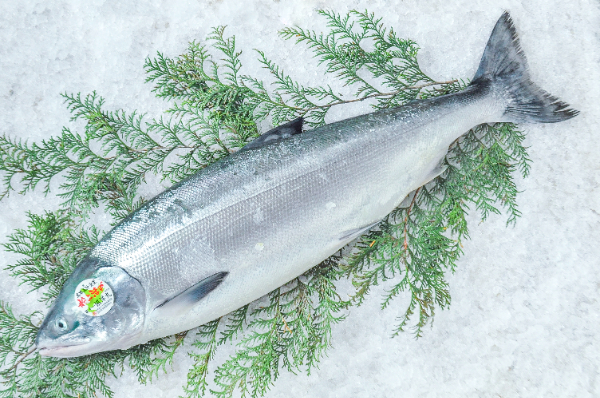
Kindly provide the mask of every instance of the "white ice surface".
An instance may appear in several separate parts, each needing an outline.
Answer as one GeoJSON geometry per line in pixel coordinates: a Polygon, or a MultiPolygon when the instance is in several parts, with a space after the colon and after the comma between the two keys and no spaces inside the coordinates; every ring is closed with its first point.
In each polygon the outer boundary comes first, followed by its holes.
{"type": "MultiPolygon", "coordinates": [[[[394,339],[389,338],[395,315],[403,310],[404,302],[397,300],[395,309],[379,310],[380,290],[363,307],[352,309],[348,319],[333,329],[333,347],[312,376],[282,373],[267,397],[600,397],[600,305],[599,300],[600,278],[600,125],[600,3],[596,0],[550,1],[546,0],[422,1],[277,1],[255,0],[118,2],[89,0],[43,2],[8,0],[0,2],[0,132],[34,142],[60,133],[62,126],[82,127],[71,122],[59,94],[96,91],[107,99],[106,108],[147,111],[150,117],[159,116],[167,104],[154,98],[143,71],[144,58],[159,51],[173,57],[185,51],[188,40],[204,39],[214,25],[229,25],[227,32],[236,36],[246,74],[265,76],[251,48],[262,50],[296,79],[307,84],[324,83],[323,70],[303,47],[282,40],[275,32],[291,24],[322,31],[325,22],[316,16],[315,9],[327,7],[343,14],[350,9],[370,9],[403,37],[413,38],[421,47],[420,62],[425,72],[437,79],[472,78],[489,33],[503,10],[509,10],[516,24],[534,79],[539,85],[581,111],[577,118],[558,124],[524,126],[533,164],[530,178],[518,181],[520,208],[523,214],[515,228],[505,228],[505,216],[495,216],[481,225],[475,216],[470,216],[471,234],[456,274],[449,276],[453,305],[447,310],[437,312],[434,326],[418,341],[408,333],[394,339]]],[[[131,371],[110,383],[118,397],[174,397],[180,394],[191,362],[183,350],[176,357],[174,369],[150,385],[140,386],[131,371]]],[[[0,202],[0,243],[16,228],[25,227],[25,212],[56,209],[60,201],[52,194],[46,197],[38,190],[25,196],[14,195],[0,202]]],[[[44,309],[25,285],[19,287],[6,271],[0,271],[0,300],[9,300],[18,314],[44,309]]],[[[330,121],[370,111],[366,103],[333,110],[330,121]]],[[[17,256],[1,253],[0,267],[17,260],[17,256]]],[[[163,188],[155,183],[146,192],[159,193],[163,188]]],[[[233,351],[223,348],[220,362],[233,351]]]]}

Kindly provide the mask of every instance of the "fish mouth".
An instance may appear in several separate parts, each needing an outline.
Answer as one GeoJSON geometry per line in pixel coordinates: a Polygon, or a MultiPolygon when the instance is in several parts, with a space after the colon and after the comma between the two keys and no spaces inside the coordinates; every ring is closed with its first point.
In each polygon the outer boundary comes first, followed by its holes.
{"type": "Polygon", "coordinates": [[[87,354],[81,350],[82,346],[88,345],[89,341],[84,341],[84,342],[73,344],[68,345],[52,346],[43,347],[38,346],[38,351],[40,355],[45,356],[60,358],[64,358],[75,357],[85,355],[87,354]]]}

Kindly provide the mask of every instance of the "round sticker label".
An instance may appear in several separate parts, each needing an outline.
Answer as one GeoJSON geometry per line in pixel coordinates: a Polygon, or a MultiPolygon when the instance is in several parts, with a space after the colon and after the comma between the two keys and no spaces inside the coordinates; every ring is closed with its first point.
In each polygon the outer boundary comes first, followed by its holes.
{"type": "Polygon", "coordinates": [[[75,298],[77,309],[89,316],[101,316],[108,312],[112,307],[114,303],[114,295],[112,290],[108,284],[99,279],[95,278],[96,279],[87,279],[79,283],[75,291],[75,298]]]}

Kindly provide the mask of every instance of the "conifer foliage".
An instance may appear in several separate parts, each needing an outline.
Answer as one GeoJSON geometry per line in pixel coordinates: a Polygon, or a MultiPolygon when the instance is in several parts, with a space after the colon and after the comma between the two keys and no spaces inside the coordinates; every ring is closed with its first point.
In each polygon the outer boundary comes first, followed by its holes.
{"type": "MultiPolygon", "coordinates": [[[[12,232],[4,249],[21,255],[21,259],[7,268],[18,281],[42,292],[42,301],[49,306],[76,264],[104,233],[89,223],[91,214],[102,206],[115,224],[145,201],[137,192],[149,172],[175,183],[237,150],[259,135],[257,124],[268,119],[274,126],[303,115],[310,127],[322,126],[331,107],[366,100],[375,110],[402,105],[411,100],[457,92],[466,86],[459,80],[436,82],[423,73],[417,61],[418,44],[400,37],[369,12],[353,11],[344,16],[328,11],[319,12],[328,21],[328,32],[322,34],[296,27],[282,30],[280,36],[311,48],[318,62],[325,66],[330,82],[338,79],[354,93],[351,97],[336,92],[329,86],[302,86],[263,53],[258,51],[258,60],[273,78],[268,83],[243,73],[235,37],[226,35],[224,27],[215,27],[205,43],[191,42],[185,53],[173,59],[160,54],[146,60],[147,81],[153,84],[156,95],[171,103],[165,115],[152,120],[137,112],[106,110],[104,99],[96,94],[62,94],[73,119],[86,122],[82,132],[64,128],[61,133],[38,143],[27,143],[4,136],[0,137],[1,196],[26,193],[37,188],[62,198],[61,210],[27,215],[28,227],[12,232]],[[58,176],[63,182],[56,192],[50,190],[50,182],[58,176]]],[[[105,379],[110,376],[118,377],[124,367],[131,367],[143,384],[169,369],[177,349],[187,340],[194,363],[188,374],[184,392],[186,397],[230,397],[237,390],[244,396],[264,396],[282,370],[313,372],[331,344],[331,328],[349,315],[348,309],[366,300],[372,287],[383,283],[388,288],[380,304],[399,318],[393,334],[409,329],[419,338],[437,310],[451,304],[446,272],[453,272],[463,249],[461,242],[469,237],[466,215],[468,211],[480,213],[481,221],[504,208],[510,225],[518,218],[514,173],[528,174],[529,162],[521,133],[512,123],[478,125],[453,143],[445,160],[446,172],[411,194],[403,203],[357,243],[257,301],[191,331],[121,351],[108,352],[74,359],[43,358],[35,352],[34,339],[43,314],[14,315],[8,302],[0,302],[0,397],[77,397],[114,396],[105,379]],[[235,344],[235,353],[219,366],[213,364],[214,353],[224,344],[235,344]],[[349,297],[342,297],[337,288],[344,277],[351,280],[356,291],[349,297]],[[393,299],[402,293],[408,299],[406,308],[393,299]]]]}

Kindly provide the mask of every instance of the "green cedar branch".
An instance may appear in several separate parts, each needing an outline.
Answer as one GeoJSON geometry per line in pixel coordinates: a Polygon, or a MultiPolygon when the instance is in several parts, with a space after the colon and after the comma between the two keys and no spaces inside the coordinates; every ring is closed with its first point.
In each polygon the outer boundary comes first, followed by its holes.
{"type": "MultiPolygon", "coordinates": [[[[339,79],[350,94],[337,93],[329,86],[301,85],[258,49],[259,62],[271,74],[270,83],[242,74],[241,54],[233,37],[225,37],[225,27],[213,28],[205,45],[191,42],[184,54],[171,59],[160,53],[146,60],[144,68],[157,96],[171,102],[165,116],[149,120],[138,112],[106,111],[104,99],[97,95],[62,95],[75,121],[84,122],[82,133],[65,128],[60,135],[33,144],[0,136],[0,169],[3,173],[1,198],[13,191],[26,193],[41,185],[46,195],[54,178],[62,179],[57,195],[64,200],[60,211],[28,215],[28,227],[11,233],[5,249],[23,257],[7,268],[20,282],[42,291],[41,300],[48,304],[56,297],[67,275],[104,233],[88,224],[89,214],[103,204],[114,225],[145,201],[137,193],[148,172],[175,183],[238,149],[259,135],[257,125],[269,119],[276,125],[302,115],[311,127],[322,125],[331,107],[366,100],[375,109],[394,107],[418,98],[424,99],[460,91],[468,84],[459,79],[436,82],[421,71],[417,61],[418,45],[411,40],[400,38],[369,11],[353,11],[343,16],[330,11],[321,11],[330,31],[320,34],[297,27],[283,29],[281,36],[309,46],[326,71],[339,79]]],[[[381,308],[392,308],[400,295],[408,301],[399,312],[394,335],[410,327],[418,338],[440,308],[447,308],[451,299],[445,273],[454,271],[463,249],[462,242],[469,237],[467,214],[477,212],[482,221],[504,210],[508,215],[507,224],[512,225],[520,215],[516,201],[518,192],[513,175],[518,172],[526,178],[530,165],[523,133],[510,123],[476,126],[452,144],[445,160],[446,172],[412,194],[374,229],[362,237],[346,256],[336,255],[263,298],[197,329],[195,335],[184,333],[131,348],[74,359],[43,358],[32,349],[37,327],[30,319],[38,314],[16,318],[6,303],[0,303],[0,397],[71,397],[114,396],[105,381],[108,376],[118,377],[126,366],[132,368],[142,384],[168,370],[185,339],[192,340],[190,355],[194,361],[183,390],[186,397],[198,397],[210,394],[229,398],[237,391],[253,397],[264,396],[282,370],[311,373],[331,345],[332,326],[346,318],[348,307],[362,304],[375,285],[386,285],[381,308]],[[219,366],[213,362],[217,348],[223,344],[236,344],[236,353],[219,366]],[[350,278],[356,291],[346,300],[337,291],[342,278],[350,278]]]]}

